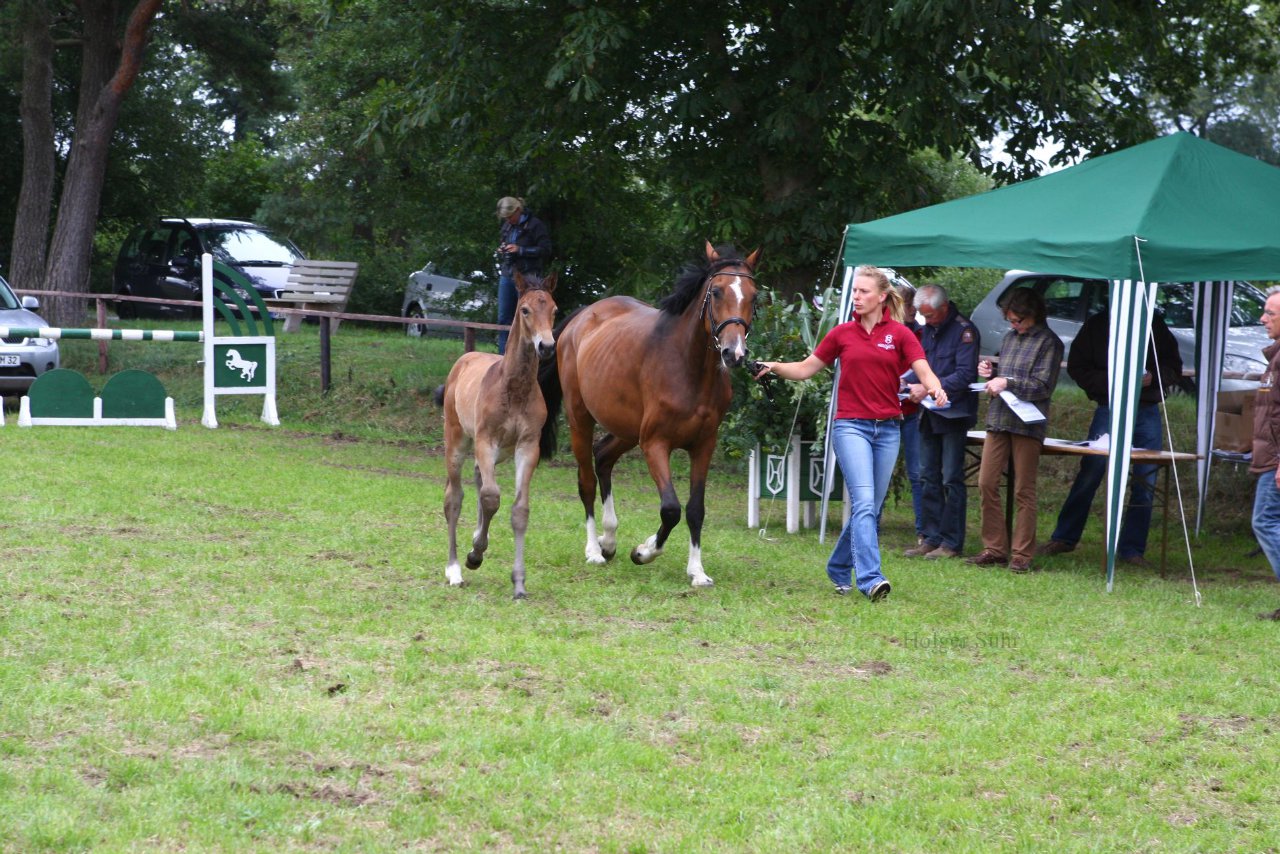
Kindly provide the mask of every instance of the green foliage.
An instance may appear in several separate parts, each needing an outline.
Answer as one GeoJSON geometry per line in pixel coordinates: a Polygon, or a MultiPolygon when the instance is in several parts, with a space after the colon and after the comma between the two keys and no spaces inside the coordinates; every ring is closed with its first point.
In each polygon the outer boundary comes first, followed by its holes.
{"type": "Polygon", "coordinates": [[[927,282],[936,282],[946,289],[949,297],[957,306],[962,314],[969,316],[976,307],[999,282],[1006,271],[1002,269],[988,268],[941,268],[931,271],[930,275],[911,280],[918,286],[927,282]]]}
{"type": "MultiPolygon", "coordinates": [[[[983,165],[1021,176],[1038,167],[1033,152],[1046,137],[1061,141],[1063,158],[1140,141],[1155,134],[1144,94],[1157,88],[1183,92],[1203,69],[1225,60],[1250,68],[1272,50],[1270,36],[1256,14],[1242,5],[1174,0],[1155,15],[1133,4],[998,5],[949,0],[860,9],[814,0],[788,4],[700,2],[674,10],[617,0],[593,3],[553,0],[529,15],[512,14],[508,4],[419,0],[405,5],[403,24],[419,51],[406,74],[379,77],[364,136],[389,146],[423,135],[456,135],[457,149],[505,166],[543,199],[573,199],[569,215],[594,224],[613,243],[623,233],[577,190],[623,205],[638,184],[656,193],[665,227],[658,235],[682,247],[706,237],[762,244],[777,288],[785,294],[808,293],[829,269],[842,225],[944,200],[981,183],[940,165],[981,159],[988,140],[1007,133],[1013,166],[983,165]],[[1194,33],[1211,28],[1219,56],[1209,58],[1194,33]]],[[[340,7],[346,25],[368,27],[353,4],[340,7]]],[[[591,243],[565,243],[571,252],[591,243]]]]}
{"type": "MultiPolygon", "coordinates": [[[[764,383],[756,381],[748,369],[733,372],[734,397],[732,406],[720,428],[721,443],[729,457],[743,457],[758,444],[764,447],[782,447],[795,432],[806,440],[821,439],[824,433],[832,378],[830,372],[821,372],[808,380],[794,383],[770,376],[764,383]]],[[[764,299],[752,326],[749,343],[751,359],[774,361],[800,361],[809,356],[822,338],[838,321],[839,291],[829,288],[813,303],[799,296],[788,302],[775,293],[764,299]]]]}
{"type": "Polygon", "coordinates": [[[274,189],[270,169],[271,157],[261,139],[253,134],[247,134],[243,139],[231,139],[227,145],[210,151],[204,161],[203,182],[190,204],[190,209],[201,211],[206,216],[253,220],[264,200],[274,189]]]}

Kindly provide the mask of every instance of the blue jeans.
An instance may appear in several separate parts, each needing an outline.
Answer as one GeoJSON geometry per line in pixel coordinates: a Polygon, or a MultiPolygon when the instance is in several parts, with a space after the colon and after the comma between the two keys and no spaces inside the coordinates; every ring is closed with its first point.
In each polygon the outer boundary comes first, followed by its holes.
{"type": "Polygon", "coordinates": [[[1274,471],[1268,471],[1261,474],[1257,484],[1252,519],[1252,526],[1256,538],[1277,577],[1280,578],[1280,490],[1276,485],[1276,476],[1274,471]]]}
{"type": "Polygon", "coordinates": [[[911,489],[915,529],[917,536],[923,536],[922,514],[921,448],[919,427],[921,413],[917,411],[909,415],[904,415],[901,425],[901,453],[907,478],[911,489]]]}
{"type": "Polygon", "coordinates": [[[856,566],[856,587],[866,595],[877,582],[883,579],[876,523],[878,513],[888,489],[897,457],[901,436],[899,420],[840,419],[835,421],[832,432],[833,448],[850,496],[851,514],[828,562],[827,575],[836,586],[849,586],[856,566]]]}
{"type": "MultiPolygon", "coordinates": [[[[1060,512],[1052,539],[1073,545],[1079,542],[1088,518],[1095,493],[1105,477],[1108,458],[1103,456],[1086,456],[1081,458],[1079,471],[1060,512]]],[[[1122,558],[1141,556],[1145,552],[1152,513],[1153,496],[1158,467],[1154,465],[1134,465],[1130,479],[1130,502],[1122,523],[1116,554],[1122,558]]],[[[1162,425],[1158,405],[1139,406],[1133,428],[1133,447],[1157,450],[1163,449],[1162,425]]],[[[1108,407],[1098,406],[1089,429],[1088,437],[1091,441],[1110,430],[1110,412],[1108,407]]]]}
{"type": "Polygon", "coordinates": [[[927,543],[943,546],[959,552],[963,551],[966,527],[967,488],[965,482],[965,450],[968,433],[963,429],[942,432],[922,431],[920,437],[923,529],[921,534],[927,543]]]}
{"type": "Polygon", "coordinates": [[[498,353],[504,355],[509,332],[509,328],[515,316],[515,310],[518,300],[514,277],[504,275],[499,277],[498,290],[498,314],[496,322],[508,328],[498,333],[497,341],[498,353]]]}

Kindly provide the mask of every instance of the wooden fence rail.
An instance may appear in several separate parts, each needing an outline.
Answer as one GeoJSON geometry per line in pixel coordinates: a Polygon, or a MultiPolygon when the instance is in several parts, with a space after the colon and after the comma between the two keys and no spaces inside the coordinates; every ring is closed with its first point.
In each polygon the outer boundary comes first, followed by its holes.
{"type": "MultiPolygon", "coordinates": [[[[327,318],[404,325],[416,325],[446,329],[462,329],[465,352],[475,350],[477,331],[501,331],[509,327],[503,325],[481,322],[379,315],[345,312],[334,312],[300,308],[279,308],[272,306],[272,314],[299,315],[306,317],[327,318]]],[[[107,328],[107,303],[131,302],[193,307],[198,310],[202,305],[200,301],[159,299],[111,294],[15,289],[17,295],[69,297],[96,301],[96,328],[107,328]]],[[[322,390],[328,391],[330,373],[328,332],[330,324],[320,322],[322,390]]],[[[99,341],[99,372],[104,374],[108,371],[107,341],[99,341]]]]}

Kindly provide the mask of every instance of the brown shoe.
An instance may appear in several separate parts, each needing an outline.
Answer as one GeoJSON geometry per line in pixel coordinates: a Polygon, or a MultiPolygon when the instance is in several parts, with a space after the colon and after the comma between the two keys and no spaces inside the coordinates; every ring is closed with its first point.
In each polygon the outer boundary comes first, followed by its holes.
{"type": "Polygon", "coordinates": [[[953,558],[958,557],[959,553],[955,550],[945,546],[941,545],[924,555],[925,560],[933,560],[953,558]]]}
{"type": "Polygon", "coordinates": [[[1142,568],[1150,568],[1151,564],[1141,555],[1130,555],[1132,556],[1119,557],[1118,561],[1126,565],[1142,568]]]}
{"type": "Polygon", "coordinates": [[[967,559],[968,563],[978,566],[1005,565],[1008,561],[1007,557],[992,549],[984,549],[982,552],[967,559]]]}
{"type": "Polygon", "coordinates": [[[938,548],[938,544],[928,542],[923,540],[915,546],[904,550],[902,556],[911,557],[920,557],[925,556],[938,548]]]}
{"type": "Polygon", "coordinates": [[[1259,620],[1280,621],[1280,608],[1273,612],[1267,612],[1258,614],[1257,617],[1259,620]]]}
{"type": "Polygon", "coordinates": [[[1030,559],[1022,558],[1014,558],[1009,565],[1011,572],[1020,574],[1030,572],[1032,568],[1032,564],[1030,559]]]}
{"type": "Polygon", "coordinates": [[[1071,552],[1076,548],[1075,544],[1068,543],[1063,541],[1051,539],[1037,549],[1037,555],[1042,556],[1049,556],[1071,552]]]}

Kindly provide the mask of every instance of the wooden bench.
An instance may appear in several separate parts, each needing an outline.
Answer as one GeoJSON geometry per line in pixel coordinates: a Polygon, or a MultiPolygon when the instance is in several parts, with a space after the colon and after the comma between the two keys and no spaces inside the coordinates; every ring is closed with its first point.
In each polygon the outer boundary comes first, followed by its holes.
{"type": "MultiPolygon", "coordinates": [[[[337,312],[344,312],[354,285],[359,265],[355,262],[312,260],[303,260],[294,265],[289,275],[286,287],[273,299],[267,301],[268,305],[293,305],[301,308],[337,312]]],[[[284,332],[296,331],[301,327],[303,314],[288,314],[285,319],[284,332]]],[[[336,332],[340,324],[340,318],[329,318],[330,332],[336,332]]]]}

